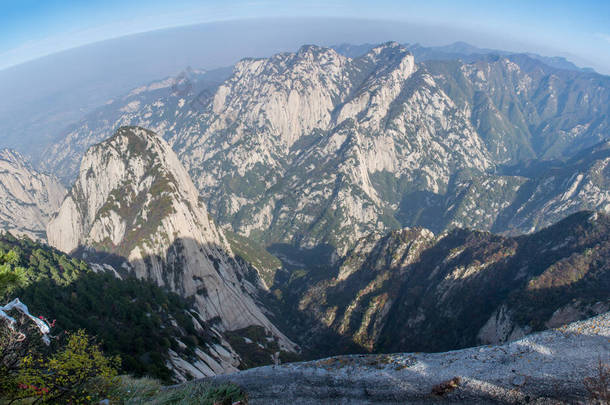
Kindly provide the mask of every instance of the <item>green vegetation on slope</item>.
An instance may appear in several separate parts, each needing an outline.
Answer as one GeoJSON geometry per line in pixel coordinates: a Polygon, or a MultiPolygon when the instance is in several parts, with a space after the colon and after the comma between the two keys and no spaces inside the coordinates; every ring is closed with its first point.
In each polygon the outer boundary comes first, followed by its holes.
{"type": "Polygon", "coordinates": [[[251,239],[230,231],[226,230],[224,232],[234,254],[240,257],[257,269],[261,277],[270,288],[273,284],[276,271],[281,268],[282,264],[280,260],[269,252],[261,245],[251,239]]]}
{"type": "Polygon", "coordinates": [[[122,371],[139,376],[146,375],[170,382],[172,374],[165,364],[168,358],[168,348],[186,357],[194,356],[194,349],[205,342],[213,342],[215,338],[208,331],[200,332],[195,329],[194,319],[205,325],[190,308],[190,303],[177,295],[166,291],[149,282],[132,278],[121,280],[108,273],[96,273],[84,262],[70,257],[42,244],[4,234],[0,236],[0,252],[9,252],[18,258],[16,263],[24,269],[25,280],[20,287],[0,297],[4,301],[17,296],[36,314],[43,314],[49,319],[56,319],[58,328],[67,331],[85,330],[100,341],[105,352],[111,355],[119,354],[122,359],[122,371]],[[178,345],[177,339],[187,346],[178,345]]]}

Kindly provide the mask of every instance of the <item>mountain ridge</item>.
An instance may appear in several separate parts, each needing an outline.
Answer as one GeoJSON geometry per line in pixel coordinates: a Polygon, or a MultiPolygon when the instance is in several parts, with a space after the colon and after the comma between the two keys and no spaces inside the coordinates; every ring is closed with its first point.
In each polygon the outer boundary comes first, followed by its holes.
{"type": "MultiPolygon", "coordinates": [[[[282,316],[289,318],[302,317],[303,332],[295,325],[292,334],[303,336],[302,347],[321,347],[314,330],[328,328],[359,345],[360,349],[380,353],[411,351],[445,351],[482,344],[495,344],[521,337],[530,332],[542,330],[606,311],[610,308],[610,274],[608,268],[610,217],[602,213],[580,212],[536,233],[514,237],[507,237],[477,230],[456,229],[436,235],[424,228],[408,228],[388,233],[376,233],[361,239],[336,266],[317,269],[312,265],[292,270],[292,274],[273,286],[286,311],[282,316]]],[[[340,352],[340,347],[331,347],[327,354],[340,352]]]]}
{"type": "MultiPolygon", "coordinates": [[[[598,74],[594,69],[587,67],[580,67],[575,64],[564,57],[554,56],[545,56],[534,53],[505,51],[497,49],[481,48],[462,41],[458,41],[447,45],[437,46],[424,46],[418,43],[411,44],[407,43],[402,44],[413,53],[417,62],[424,62],[430,60],[451,60],[462,59],[467,61],[471,61],[483,55],[511,56],[512,55],[524,55],[542,62],[551,67],[558,69],[578,71],[586,73],[594,73],[598,74]]],[[[334,45],[330,47],[341,53],[351,57],[357,57],[362,55],[376,45],[366,43],[357,45],[345,43],[344,44],[334,45]]]]}

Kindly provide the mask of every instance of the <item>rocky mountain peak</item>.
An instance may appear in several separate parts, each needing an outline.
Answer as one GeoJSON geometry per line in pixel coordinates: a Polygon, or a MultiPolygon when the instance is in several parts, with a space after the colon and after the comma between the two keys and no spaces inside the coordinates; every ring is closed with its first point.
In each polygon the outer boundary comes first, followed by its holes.
{"type": "Polygon", "coordinates": [[[395,41],[388,41],[372,48],[369,52],[364,55],[367,55],[400,55],[411,54],[405,46],[395,41]]]}
{"type": "Polygon", "coordinates": [[[231,330],[254,325],[261,325],[276,335],[286,344],[290,344],[262,313],[255,301],[260,282],[256,273],[235,259],[222,232],[211,220],[189,176],[168,144],[154,133],[139,127],[122,127],[109,139],[90,148],[83,159],[78,179],[63,203],[56,217],[50,223],[47,230],[50,245],[90,260],[110,262],[122,271],[134,273],[137,277],[148,279],[186,297],[194,298],[195,306],[205,320],[217,319],[223,328],[231,330]]]}
{"type": "MultiPolygon", "coordinates": [[[[391,42],[387,42],[373,48],[368,52],[359,58],[354,59],[357,61],[360,60],[368,60],[373,62],[376,66],[377,70],[386,70],[391,69],[397,65],[401,65],[405,67],[409,67],[411,71],[415,68],[415,61],[411,52],[404,46],[396,42],[392,41],[391,42]]],[[[408,77],[411,72],[406,72],[408,77]]]]}
{"type": "Polygon", "coordinates": [[[323,55],[329,57],[337,57],[340,55],[332,49],[323,47],[316,45],[311,44],[307,44],[300,47],[298,51],[296,52],[296,56],[301,58],[308,59],[318,58],[323,55]]]}

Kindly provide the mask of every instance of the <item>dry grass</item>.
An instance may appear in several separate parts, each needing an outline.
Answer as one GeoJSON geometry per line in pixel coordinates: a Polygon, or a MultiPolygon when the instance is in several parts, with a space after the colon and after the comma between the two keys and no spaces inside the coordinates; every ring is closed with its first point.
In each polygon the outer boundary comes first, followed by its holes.
{"type": "Polygon", "coordinates": [[[243,405],[247,404],[246,396],[237,386],[230,384],[226,384],[215,386],[207,384],[191,382],[176,387],[168,388],[163,387],[158,380],[147,378],[136,378],[125,376],[121,378],[121,383],[112,394],[112,404],[133,405],[147,404],[154,405],[232,405],[236,404],[243,405]]]}

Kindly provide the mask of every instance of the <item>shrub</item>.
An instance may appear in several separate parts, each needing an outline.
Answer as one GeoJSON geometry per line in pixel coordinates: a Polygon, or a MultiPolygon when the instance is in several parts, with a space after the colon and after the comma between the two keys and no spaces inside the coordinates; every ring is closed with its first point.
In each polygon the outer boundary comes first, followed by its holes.
{"type": "Polygon", "coordinates": [[[121,362],[118,357],[106,358],[99,347],[82,329],[75,333],[67,335],[67,341],[64,347],[56,352],[46,356],[40,353],[30,353],[23,358],[17,378],[18,388],[22,390],[21,398],[41,398],[44,403],[55,403],[86,404],[103,399],[110,388],[116,382],[117,370],[121,362]]]}

